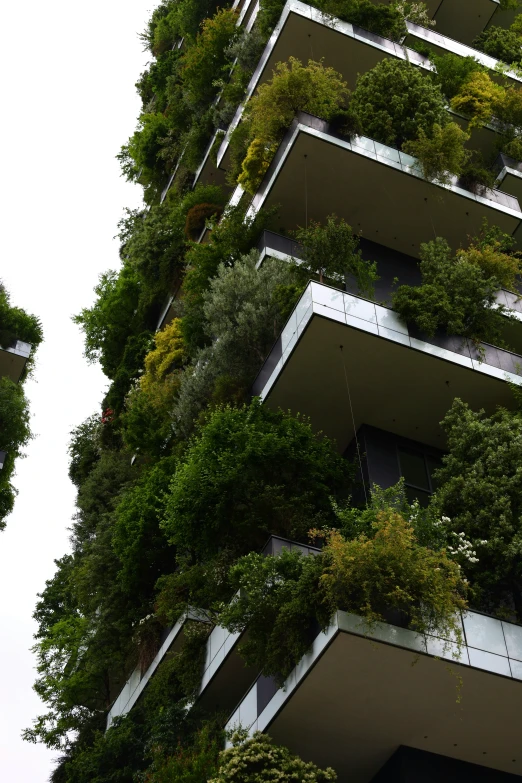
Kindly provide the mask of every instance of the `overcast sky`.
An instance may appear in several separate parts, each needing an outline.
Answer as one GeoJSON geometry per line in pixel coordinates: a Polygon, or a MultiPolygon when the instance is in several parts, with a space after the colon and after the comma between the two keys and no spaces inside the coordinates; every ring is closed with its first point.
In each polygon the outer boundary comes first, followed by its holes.
{"type": "Polygon", "coordinates": [[[136,207],[141,203],[141,189],[122,180],[115,156],[134,128],[140,105],[133,86],[148,59],[136,34],[142,31],[156,0],[92,0],[87,4],[62,0],[3,2],[0,7],[2,95],[1,144],[0,277],[12,296],[13,303],[41,317],[45,341],[39,350],[34,380],[27,383],[35,437],[17,468],[15,483],[20,492],[5,532],[0,534],[0,778],[11,783],[44,783],[48,779],[56,752],[22,742],[19,734],[43,708],[31,687],[35,677],[33,657],[29,651],[35,627],[31,617],[37,594],[54,572],[53,561],[68,549],[68,527],[74,509],[74,492],[67,476],[67,446],[70,430],[98,408],[107,384],[100,370],[84,361],[82,336],[70,316],[93,302],[93,288],[101,271],[118,266],[117,224],[125,206],[136,207]]]}

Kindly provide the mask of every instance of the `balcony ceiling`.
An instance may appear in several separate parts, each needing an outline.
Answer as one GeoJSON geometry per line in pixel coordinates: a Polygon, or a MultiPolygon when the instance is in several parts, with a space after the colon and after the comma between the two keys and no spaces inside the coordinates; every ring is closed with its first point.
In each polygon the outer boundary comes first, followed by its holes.
{"type": "Polygon", "coordinates": [[[6,350],[0,348],[0,377],[8,376],[13,381],[17,383],[19,380],[27,360],[27,356],[21,354],[17,352],[6,350]]]}
{"type": "Polygon", "coordinates": [[[475,409],[483,408],[492,413],[498,405],[514,407],[513,395],[505,381],[458,364],[459,357],[455,354],[455,363],[325,317],[313,315],[266,397],[266,402],[270,407],[302,413],[310,417],[314,429],[336,440],[341,453],[354,438],[354,431],[365,423],[443,449],[446,441],[440,423],[456,396],[464,399],[475,409]],[[340,346],[342,345],[352,404],[354,424],[352,420],[340,346]]]}
{"type": "Polygon", "coordinates": [[[435,14],[436,31],[465,44],[470,45],[476,36],[490,25],[506,28],[512,23],[515,14],[511,11],[500,11],[499,3],[494,0],[431,0],[427,5],[431,8],[436,3],[439,7],[435,14]]]}
{"type": "Polygon", "coordinates": [[[520,706],[522,683],[483,671],[460,666],[369,639],[340,632],[268,726],[268,731],[276,743],[281,743],[304,758],[322,766],[331,766],[338,772],[339,780],[354,783],[368,783],[401,744],[516,774],[522,775],[522,759],[520,740],[522,725],[520,706]],[[457,675],[463,676],[461,702],[457,703],[457,675]]]}
{"type": "Polygon", "coordinates": [[[281,226],[290,229],[305,225],[307,218],[324,222],[327,216],[334,213],[343,218],[364,237],[409,255],[418,257],[420,244],[438,236],[445,237],[454,249],[467,244],[469,236],[478,234],[484,217],[507,233],[515,235],[521,225],[522,212],[502,209],[490,202],[463,191],[444,189],[411,174],[368,156],[324,134],[317,134],[313,129],[300,125],[299,130],[287,144],[286,156],[278,170],[268,175],[255,202],[256,208],[278,206],[279,211],[275,229],[281,226]]]}

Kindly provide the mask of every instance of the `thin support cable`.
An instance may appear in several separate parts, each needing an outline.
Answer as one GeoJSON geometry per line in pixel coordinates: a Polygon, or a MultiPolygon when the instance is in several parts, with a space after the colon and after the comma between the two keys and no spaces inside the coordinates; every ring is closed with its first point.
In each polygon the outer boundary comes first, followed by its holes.
{"type": "Polygon", "coordinates": [[[339,345],[340,349],[348,398],[352,423],[356,445],[356,448],[361,474],[366,505],[368,508],[368,499],[362,463],[362,459],[360,449],[353,410],[351,395],[343,349],[343,345],[339,345]]]}

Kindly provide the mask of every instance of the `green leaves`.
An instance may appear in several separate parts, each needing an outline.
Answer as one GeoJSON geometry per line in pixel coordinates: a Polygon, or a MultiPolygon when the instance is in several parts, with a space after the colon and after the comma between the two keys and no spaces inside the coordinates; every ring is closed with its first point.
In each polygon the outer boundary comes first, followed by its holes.
{"type": "Polygon", "coordinates": [[[401,148],[404,142],[417,138],[421,129],[429,136],[434,123],[443,128],[449,120],[444,97],[439,86],[422,74],[420,70],[410,63],[398,60],[384,59],[370,71],[358,77],[356,88],[351,97],[350,107],[360,120],[363,134],[392,147],[401,148]]]}
{"type": "Polygon", "coordinates": [[[503,616],[511,616],[515,612],[518,620],[522,621],[522,423],[520,412],[512,413],[502,409],[489,418],[483,411],[474,412],[465,402],[456,399],[442,423],[447,436],[448,453],[443,459],[443,466],[436,475],[439,486],[432,502],[437,512],[449,516],[453,531],[463,531],[473,543],[485,541],[485,545],[477,546],[479,564],[466,563],[464,567],[473,589],[473,606],[503,616]]]}
{"type": "MultiPolygon", "coordinates": [[[[507,316],[506,309],[497,305],[495,294],[500,287],[498,278],[490,274],[495,268],[490,251],[494,250],[498,259],[498,250],[493,235],[482,249],[475,243],[466,251],[460,251],[455,257],[446,241],[440,238],[422,245],[420,253],[421,259],[420,267],[423,281],[422,286],[400,286],[392,297],[393,307],[406,322],[414,324],[429,336],[434,336],[438,330],[444,330],[447,334],[501,345],[507,316]]],[[[510,257],[504,254],[506,274],[511,266],[510,257]]],[[[502,270],[500,258],[497,267],[502,270]]]]}
{"type": "Polygon", "coordinates": [[[192,442],[178,468],[173,480],[164,523],[165,532],[173,544],[205,558],[224,548],[240,553],[261,547],[270,532],[293,537],[302,537],[310,527],[331,518],[329,495],[345,488],[348,478],[349,467],[326,438],[316,437],[307,421],[282,412],[273,412],[255,399],[250,405],[237,408],[225,406],[210,413],[206,422],[192,442]]]}

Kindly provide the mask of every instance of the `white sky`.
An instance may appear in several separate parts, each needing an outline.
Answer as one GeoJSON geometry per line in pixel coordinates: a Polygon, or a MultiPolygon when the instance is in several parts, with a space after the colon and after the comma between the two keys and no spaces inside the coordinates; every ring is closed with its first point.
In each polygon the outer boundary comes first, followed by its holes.
{"type": "Polygon", "coordinates": [[[19,463],[15,481],[20,493],[5,532],[0,537],[0,778],[11,783],[44,783],[48,778],[56,752],[24,743],[19,735],[42,707],[31,687],[36,673],[30,649],[35,628],[31,616],[38,593],[54,572],[53,561],[68,549],[68,527],[73,512],[74,490],[68,479],[66,447],[70,430],[98,408],[106,382],[99,368],[87,365],[82,355],[82,336],[69,317],[93,301],[93,288],[101,271],[118,265],[117,242],[113,240],[124,207],[140,205],[141,189],[122,180],[115,156],[134,128],[140,104],[133,86],[148,59],[136,34],[142,31],[155,0],[92,0],[88,3],[27,0],[22,3],[4,0],[0,8],[2,96],[2,118],[0,124],[0,277],[11,293],[13,303],[41,316],[45,340],[38,353],[35,379],[25,386],[31,402],[33,431],[37,436],[28,449],[28,457],[19,463]]]}

